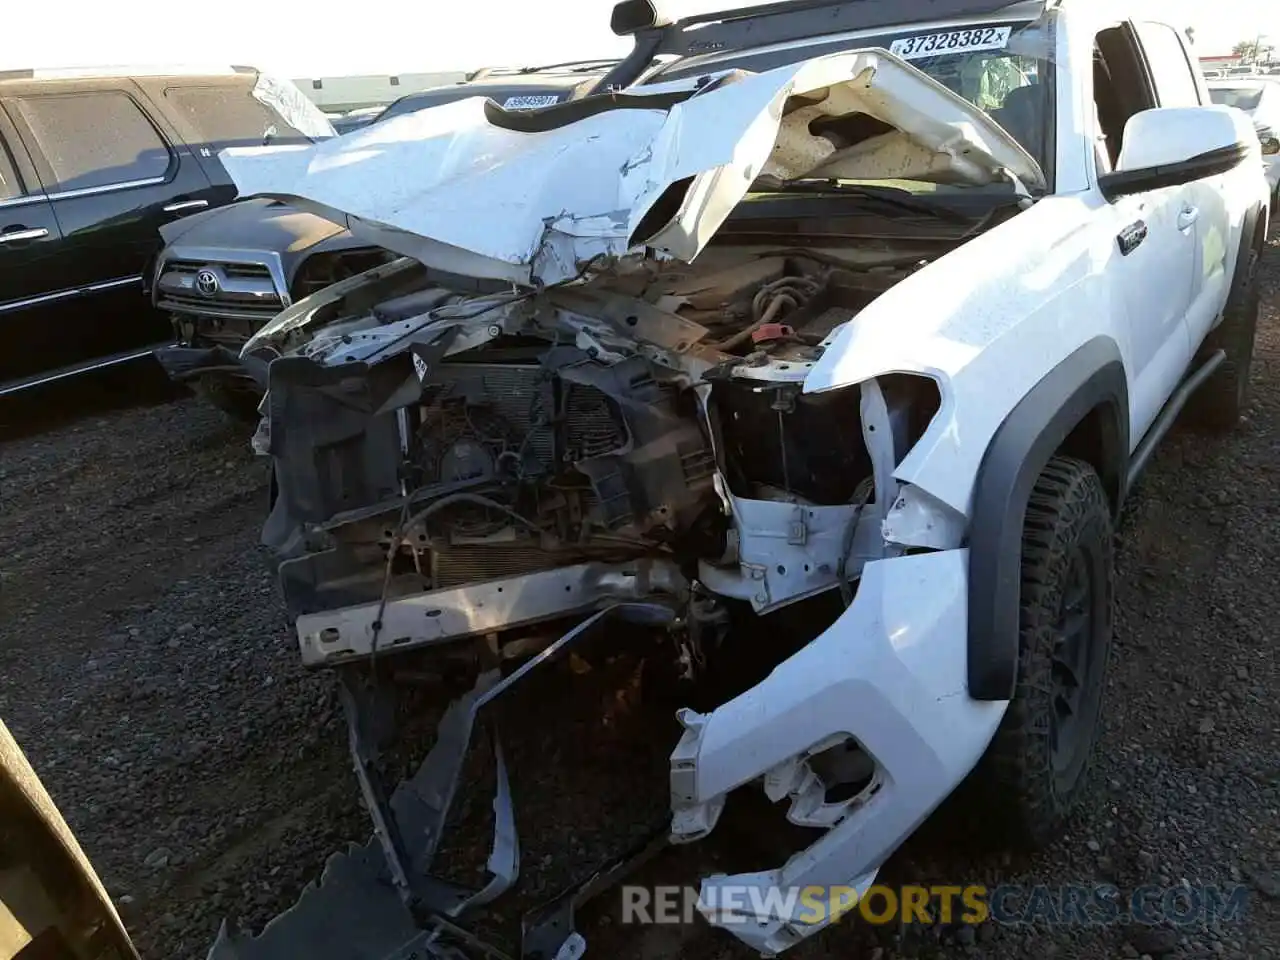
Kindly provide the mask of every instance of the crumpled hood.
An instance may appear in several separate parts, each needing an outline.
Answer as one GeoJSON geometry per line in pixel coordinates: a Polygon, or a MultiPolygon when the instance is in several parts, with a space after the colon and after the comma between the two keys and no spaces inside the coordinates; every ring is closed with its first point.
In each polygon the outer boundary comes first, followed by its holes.
{"type": "Polygon", "coordinates": [[[780,178],[917,179],[982,185],[1013,176],[1029,188],[1043,188],[1046,179],[1036,161],[988,115],[913,67],[883,50],[862,50],[800,62],[763,73],[726,75],[694,91],[692,82],[657,85],[527,113],[510,113],[479,97],[409,114],[320,144],[296,147],[231,148],[220,157],[243,196],[282,197],[346,225],[358,237],[442,270],[533,287],[580,276],[593,262],[645,251],[692,261],[761,175],[780,178]],[[858,142],[842,143],[833,120],[858,114],[871,116],[894,129],[858,142]]]}

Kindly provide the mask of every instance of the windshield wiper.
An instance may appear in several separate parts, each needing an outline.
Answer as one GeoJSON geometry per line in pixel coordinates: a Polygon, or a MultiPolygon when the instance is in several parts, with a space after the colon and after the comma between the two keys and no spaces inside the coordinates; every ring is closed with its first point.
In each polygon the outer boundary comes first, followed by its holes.
{"type": "Polygon", "coordinates": [[[902,189],[862,184],[854,184],[836,180],[800,180],[782,181],[772,177],[757,178],[752,192],[837,194],[843,198],[857,198],[902,212],[908,212],[961,224],[970,224],[975,219],[945,205],[932,203],[902,189]]]}

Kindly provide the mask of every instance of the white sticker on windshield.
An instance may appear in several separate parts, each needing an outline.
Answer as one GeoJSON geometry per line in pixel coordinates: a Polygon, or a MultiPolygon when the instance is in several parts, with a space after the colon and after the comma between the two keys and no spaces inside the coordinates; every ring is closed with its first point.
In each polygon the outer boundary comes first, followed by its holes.
{"type": "Polygon", "coordinates": [[[554,105],[559,102],[559,97],[555,95],[521,95],[509,97],[503,104],[504,108],[512,110],[521,109],[532,109],[554,105]]]}
{"type": "Polygon", "coordinates": [[[413,364],[419,380],[424,381],[429,371],[428,363],[420,357],[417,353],[412,353],[413,364]]]}
{"type": "Polygon", "coordinates": [[[1004,49],[1008,45],[1012,30],[1011,26],[997,27],[983,27],[915,36],[894,41],[890,48],[891,53],[905,60],[911,60],[973,52],[1004,49]]]}

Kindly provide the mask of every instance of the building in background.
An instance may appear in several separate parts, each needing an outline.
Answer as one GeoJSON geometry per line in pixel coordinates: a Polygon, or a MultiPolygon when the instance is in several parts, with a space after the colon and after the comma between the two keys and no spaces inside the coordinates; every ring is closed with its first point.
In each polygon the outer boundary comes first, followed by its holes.
{"type": "MultiPolygon", "coordinates": [[[[384,76],[360,76],[298,79],[293,82],[329,116],[341,134],[370,120],[390,104],[413,99],[412,95],[429,92],[448,96],[449,89],[465,84],[484,83],[484,93],[506,102],[510,96],[518,100],[529,100],[519,95],[527,89],[546,87],[566,92],[595,82],[618,61],[607,59],[573,61],[535,66],[504,67],[490,66],[467,72],[430,73],[384,76]]],[[[547,90],[537,89],[533,99],[550,96],[547,90]]],[[[523,106],[535,106],[539,104],[528,102],[523,106]]]]}
{"type": "Polygon", "coordinates": [[[1227,54],[1218,56],[1205,56],[1199,58],[1202,69],[1207,72],[1217,71],[1224,73],[1231,68],[1246,66],[1244,58],[1238,55],[1227,54]]]}
{"type": "Polygon", "coordinates": [[[363,108],[385,106],[407,94],[464,81],[468,75],[460,71],[448,72],[420,73],[392,75],[367,75],[301,78],[293,80],[304,94],[326,113],[343,114],[363,108]]]}

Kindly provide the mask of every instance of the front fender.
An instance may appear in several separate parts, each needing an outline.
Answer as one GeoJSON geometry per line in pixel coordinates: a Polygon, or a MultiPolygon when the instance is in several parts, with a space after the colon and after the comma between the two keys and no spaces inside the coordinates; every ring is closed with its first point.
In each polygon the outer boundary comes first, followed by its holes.
{"type": "Polygon", "coordinates": [[[1114,233],[1092,229],[1101,204],[1088,197],[1050,197],[920,269],[875,300],[839,330],[806,379],[805,392],[813,393],[845,387],[890,372],[929,376],[938,383],[942,402],[934,421],[897,466],[894,477],[923,490],[958,513],[970,518],[977,474],[984,454],[1001,423],[1038,382],[1082,345],[1101,335],[1119,341],[1121,315],[1103,265],[1114,243],[1114,233]]]}
{"type": "Polygon", "coordinates": [[[1256,242],[1260,229],[1264,244],[1269,231],[1269,203],[1259,203],[1248,210],[1244,216],[1236,261],[1227,303],[1228,310],[1239,302],[1251,277],[1247,266],[1250,262],[1250,254],[1256,242]]]}
{"type": "Polygon", "coordinates": [[[987,448],[976,479],[969,538],[968,683],[971,698],[994,702],[1010,699],[1016,682],[1020,626],[1019,619],[1023,523],[1032,489],[1047,463],[1084,419],[1097,410],[1099,451],[1115,508],[1119,509],[1129,448],[1128,395],[1127,380],[1118,345],[1109,337],[1099,336],[1087,341],[1041,379],[1004,419],[987,448]]]}

